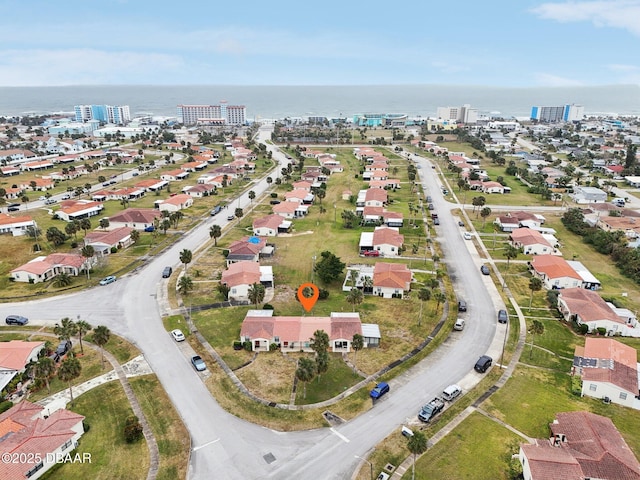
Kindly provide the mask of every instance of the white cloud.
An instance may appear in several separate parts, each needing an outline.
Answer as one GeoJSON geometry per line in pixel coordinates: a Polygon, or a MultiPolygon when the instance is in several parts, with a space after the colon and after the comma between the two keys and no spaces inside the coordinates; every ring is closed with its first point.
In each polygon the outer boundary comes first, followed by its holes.
{"type": "Polygon", "coordinates": [[[581,86],[585,86],[584,82],[547,73],[534,73],[534,78],[539,86],[550,87],[558,87],[581,86]]]}
{"type": "Polygon", "coordinates": [[[610,70],[615,72],[630,73],[640,73],[640,66],[636,65],[624,64],[610,64],[606,66],[610,70]]]}
{"type": "Polygon", "coordinates": [[[601,0],[597,1],[568,1],[561,3],[544,3],[530,10],[541,18],[565,23],[572,22],[590,22],[597,27],[608,27],[625,29],[635,35],[640,36],[640,0],[601,0]]]}
{"type": "Polygon", "coordinates": [[[452,73],[457,73],[470,70],[470,68],[460,63],[451,63],[440,61],[435,61],[431,63],[433,67],[439,70],[443,73],[451,74],[452,73]]]}

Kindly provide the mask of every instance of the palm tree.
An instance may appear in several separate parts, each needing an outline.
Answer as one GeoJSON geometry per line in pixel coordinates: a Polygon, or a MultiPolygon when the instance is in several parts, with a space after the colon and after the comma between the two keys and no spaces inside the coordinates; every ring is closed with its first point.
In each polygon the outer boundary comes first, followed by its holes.
{"type": "Polygon", "coordinates": [[[319,199],[320,200],[320,204],[322,204],[322,199],[326,197],[326,190],[322,188],[321,188],[317,190],[316,195],[319,199]]]}
{"type": "Polygon", "coordinates": [[[217,246],[217,238],[219,238],[222,234],[222,230],[220,226],[218,225],[212,225],[210,228],[209,232],[210,238],[214,238],[214,245],[217,246]]]}
{"type": "Polygon", "coordinates": [[[413,456],[412,475],[412,479],[415,480],[415,464],[416,456],[421,454],[426,451],[428,446],[427,439],[423,433],[419,431],[415,431],[413,436],[409,437],[407,446],[410,452],[413,456]]]}
{"type": "Polygon", "coordinates": [[[440,304],[443,304],[446,300],[446,294],[440,291],[438,291],[433,294],[433,297],[436,301],[436,307],[435,312],[437,313],[439,309],[440,304]]]}
{"type": "Polygon", "coordinates": [[[187,269],[187,265],[192,262],[193,256],[191,250],[185,249],[183,249],[180,254],[179,256],[180,262],[184,264],[185,273],[186,275],[187,269]]]}
{"type": "Polygon", "coordinates": [[[363,300],[363,294],[361,290],[352,287],[346,298],[348,302],[352,304],[353,310],[355,313],[355,306],[361,304],[363,300]]]}
{"type": "Polygon", "coordinates": [[[90,272],[91,266],[89,260],[88,262],[89,259],[94,257],[95,254],[95,250],[93,246],[89,245],[85,245],[81,250],[81,254],[84,259],[85,257],[85,266],[87,274],[87,279],[90,280],[90,272]]]}
{"type": "Polygon", "coordinates": [[[71,285],[71,284],[73,280],[71,276],[65,272],[62,272],[56,276],[53,281],[53,286],[57,288],[62,288],[71,285]]]}
{"type": "Polygon", "coordinates": [[[316,366],[314,361],[307,357],[299,358],[298,365],[295,374],[297,380],[303,382],[304,385],[303,390],[303,398],[307,399],[306,398],[306,384],[312,380],[315,375],[316,371],[316,366]]]}
{"type": "Polygon", "coordinates": [[[58,373],[58,378],[63,382],[67,382],[69,386],[70,398],[71,399],[70,403],[73,404],[74,399],[73,398],[72,387],[71,382],[75,379],[79,377],[82,369],[80,362],[74,355],[68,355],[62,362],[59,368],[58,373]]]}
{"type": "Polygon", "coordinates": [[[186,296],[193,290],[194,286],[192,279],[188,276],[187,275],[183,275],[178,282],[178,290],[181,295],[186,296]]]}
{"type": "Polygon", "coordinates": [[[70,318],[66,317],[61,320],[60,324],[56,324],[54,327],[54,334],[58,336],[61,341],[68,340],[73,336],[77,335],[77,325],[70,318]]]}
{"type": "Polygon", "coordinates": [[[503,254],[507,259],[507,268],[508,270],[509,266],[510,259],[516,259],[518,255],[520,250],[512,244],[508,244],[503,254]]]}
{"type": "Polygon", "coordinates": [[[348,276],[351,283],[352,287],[356,287],[356,284],[359,277],[359,271],[355,269],[351,269],[353,270],[349,270],[349,274],[348,276]]]}
{"type": "Polygon", "coordinates": [[[256,308],[258,308],[258,304],[264,300],[265,294],[265,287],[260,283],[253,283],[248,290],[248,298],[250,302],[256,305],[256,308]]]}
{"type": "Polygon", "coordinates": [[[104,345],[109,341],[111,333],[107,326],[100,325],[94,329],[93,338],[93,342],[101,348],[102,357],[101,355],[102,368],[104,369],[104,345]]]}
{"type": "Polygon", "coordinates": [[[325,351],[320,353],[316,357],[315,361],[315,365],[318,381],[319,381],[321,374],[327,372],[329,365],[329,354],[325,351]]]}
{"type": "Polygon", "coordinates": [[[130,236],[131,236],[131,240],[136,244],[140,237],[140,233],[139,231],[134,229],[133,231],[132,229],[130,236]]]}
{"type": "Polygon", "coordinates": [[[85,237],[87,232],[90,228],[91,230],[91,222],[89,218],[82,218],[80,222],[80,227],[84,232],[85,237]]]}
{"type": "Polygon", "coordinates": [[[483,207],[480,212],[480,215],[483,219],[483,231],[486,224],[486,219],[490,214],[491,216],[492,211],[490,207],[483,207]]]}
{"type": "Polygon", "coordinates": [[[82,338],[85,334],[92,330],[93,326],[86,321],[84,320],[77,320],[75,323],[81,349],[81,353],[83,353],[83,349],[82,338]]]}
{"type": "Polygon", "coordinates": [[[65,233],[68,235],[74,235],[77,240],[77,224],[74,222],[70,222],[65,225],[65,233]]]}
{"type": "Polygon", "coordinates": [[[364,348],[364,339],[362,335],[357,333],[356,332],[353,336],[351,345],[354,351],[354,368],[356,368],[356,364],[357,354],[358,351],[364,348]]]}
{"type": "Polygon", "coordinates": [[[103,218],[99,221],[99,225],[103,230],[109,227],[110,223],[109,219],[107,218],[103,218]]]}
{"type": "Polygon", "coordinates": [[[540,335],[544,333],[544,325],[538,320],[534,319],[530,328],[529,329],[529,333],[531,333],[532,337],[531,342],[530,357],[530,359],[532,355],[532,351],[534,344],[534,338],[535,334],[536,334],[540,335]]]}
{"type": "Polygon", "coordinates": [[[372,277],[368,276],[364,276],[362,279],[363,289],[363,294],[368,292],[372,294],[373,288],[373,281],[372,277]]]}
{"type": "Polygon", "coordinates": [[[418,292],[418,297],[421,302],[420,305],[420,312],[418,322],[418,326],[422,325],[421,324],[422,315],[423,311],[423,305],[424,301],[428,301],[431,299],[432,293],[430,289],[426,288],[421,288],[418,292]]]}
{"type": "Polygon", "coordinates": [[[250,200],[251,204],[252,204],[253,199],[255,199],[256,195],[255,191],[251,190],[248,192],[248,196],[250,200]]]}
{"type": "Polygon", "coordinates": [[[39,358],[34,368],[35,378],[44,381],[47,389],[47,392],[50,393],[50,386],[49,381],[51,377],[55,371],[55,363],[50,357],[44,356],[39,358]]]}
{"type": "Polygon", "coordinates": [[[537,277],[532,277],[529,282],[529,289],[531,290],[531,294],[529,308],[531,308],[532,301],[534,292],[537,291],[541,290],[543,285],[541,279],[537,277]]]}

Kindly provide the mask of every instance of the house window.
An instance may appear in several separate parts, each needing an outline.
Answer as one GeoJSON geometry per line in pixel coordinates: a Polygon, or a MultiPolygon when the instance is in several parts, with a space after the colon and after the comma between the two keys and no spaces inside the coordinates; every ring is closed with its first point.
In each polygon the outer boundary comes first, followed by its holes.
{"type": "Polygon", "coordinates": [[[29,478],[39,471],[39,470],[43,468],[44,465],[42,461],[41,462],[34,466],[29,470],[25,473],[25,477],[29,478]]]}
{"type": "Polygon", "coordinates": [[[72,445],[72,440],[70,439],[62,445],[61,450],[62,451],[64,451],[72,445]]]}
{"type": "Polygon", "coordinates": [[[348,342],[346,341],[336,341],[334,344],[334,345],[336,349],[346,349],[348,346],[348,342]]]}
{"type": "Polygon", "coordinates": [[[594,391],[594,393],[597,389],[597,385],[595,384],[590,384],[589,389],[590,391],[594,391]]]}
{"type": "Polygon", "coordinates": [[[627,393],[623,392],[620,392],[619,397],[622,400],[626,400],[627,397],[627,393]]]}
{"type": "Polygon", "coordinates": [[[274,342],[276,343],[280,343],[280,341],[279,336],[275,336],[274,338],[274,342]]]}

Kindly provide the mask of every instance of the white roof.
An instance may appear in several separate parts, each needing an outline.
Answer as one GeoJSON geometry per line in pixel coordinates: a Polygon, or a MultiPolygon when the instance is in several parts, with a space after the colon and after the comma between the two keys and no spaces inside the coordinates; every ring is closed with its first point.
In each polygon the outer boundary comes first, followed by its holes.
{"type": "Polygon", "coordinates": [[[592,283],[596,283],[600,284],[600,282],[581,262],[577,261],[567,261],[570,267],[586,282],[592,283]]]}
{"type": "Polygon", "coordinates": [[[274,311],[270,309],[262,310],[256,310],[252,309],[248,311],[246,315],[248,317],[254,317],[258,316],[263,317],[272,317],[274,311]]]}
{"type": "Polygon", "coordinates": [[[259,267],[260,271],[260,282],[273,282],[273,273],[272,266],[261,266],[259,267]]]}
{"type": "Polygon", "coordinates": [[[373,238],[374,232],[363,232],[361,233],[360,244],[359,242],[360,247],[373,247],[373,238]]]}
{"type": "Polygon", "coordinates": [[[362,323],[361,328],[362,326],[362,336],[366,338],[381,338],[380,330],[378,325],[376,324],[368,324],[362,323]]]}

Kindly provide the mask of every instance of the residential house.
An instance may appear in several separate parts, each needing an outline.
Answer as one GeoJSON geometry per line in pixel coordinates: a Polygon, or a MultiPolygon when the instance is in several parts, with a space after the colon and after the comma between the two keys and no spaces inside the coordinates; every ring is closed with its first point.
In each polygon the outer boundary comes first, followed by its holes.
{"type": "Polygon", "coordinates": [[[176,212],[181,210],[186,209],[192,206],[194,201],[191,195],[185,194],[176,194],[164,200],[156,202],[156,206],[161,211],[176,212]]]}
{"type": "Polygon", "coordinates": [[[394,227],[376,227],[373,233],[372,241],[373,243],[373,249],[379,251],[382,256],[391,257],[400,255],[404,240],[404,236],[399,233],[399,229],[394,227]]]}
{"type": "Polygon", "coordinates": [[[119,249],[126,248],[134,243],[131,237],[131,232],[135,229],[131,227],[120,227],[106,231],[93,231],[86,234],[83,240],[85,246],[93,246],[96,256],[104,256],[110,254],[112,248],[119,249]]]}
{"type": "Polygon", "coordinates": [[[240,261],[247,261],[258,262],[261,256],[268,256],[272,255],[274,248],[272,245],[267,245],[267,241],[264,237],[246,236],[241,239],[231,243],[228,249],[228,254],[226,258],[226,262],[227,266],[240,261]]]}
{"type": "Polygon", "coordinates": [[[186,162],[181,165],[181,169],[186,173],[191,172],[201,171],[207,168],[209,164],[206,160],[201,160],[197,161],[186,162]]]}
{"type": "Polygon", "coordinates": [[[602,203],[607,201],[607,193],[600,189],[595,187],[579,186],[574,186],[574,191],[571,195],[575,202],[580,204],[591,203],[602,203]]]}
{"type": "Polygon", "coordinates": [[[311,182],[300,180],[302,181],[293,182],[292,186],[294,190],[298,189],[305,190],[308,192],[310,192],[313,185],[311,182]]]}
{"type": "Polygon", "coordinates": [[[292,224],[290,221],[284,219],[281,215],[276,214],[272,214],[265,217],[258,218],[253,221],[253,234],[257,236],[275,236],[279,233],[284,233],[288,232],[292,224]]]}
{"type": "Polygon", "coordinates": [[[161,190],[170,184],[166,180],[158,179],[147,179],[137,182],[135,185],[135,187],[143,189],[146,191],[151,191],[153,192],[161,190]]]}
{"type": "Polygon", "coordinates": [[[153,227],[155,219],[160,217],[161,215],[160,211],[156,209],[140,208],[128,208],[110,217],[109,216],[110,228],[129,227],[139,230],[143,230],[149,227],[153,227]]]}
{"type": "MultiPolygon", "coordinates": [[[[12,458],[35,459],[34,463],[20,462],[0,462],[0,479],[28,479],[33,480],[41,477],[52,467],[59,465],[61,457],[63,459],[77,448],[79,440],[84,432],[83,421],[85,417],[65,409],[59,409],[52,412],[49,407],[44,407],[24,400],[0,415],[0,430],[3,434],[0,438],[0,447],[4,453],[12,458]]],[[[91,456],[87,453],[81,453],[82,457],[88,464],[91,460],[91,456]]]]}
{"type": "Polygon", "coordinates": [[[511,232],[509,237],[513,246],[522,250],[525,255],[541,255],[546,254],[557,255],[561,255],[560,251],[555,248],[555,244],[553,245],[538,231],[527,228],[517,228],[511,232]]]}
{"type": "Polygon", "coordinates": [[[482,192],[487,194],[496,193],[502,194],[507,193],[506,190],[507,187],[504,186],[498,182],[491,181],[487,181],[482,183],[482,192]]]}
{"type": "Polygon", "coordinates": [[[584,347],[579,345],[575,348],[572,373],[580,376],[582,380],[582,395],[592,397],[635,409],[640,409],[638,381],[638,372],[637,353],[636,349],[610,338],[604,338],[586,337],[584,347]]]}
{"type": "Polygon", "coordinates": [[[289,202],[295,202],[300,204],[304,204],[308,205],[313,203],[315,196],[314,194],[306,190],[302,189],[295,189],[285,193],[285,200],[289,202]]]}
{"type": "Polygon", "coordinates": [[[402,298],[405,293],[410,291],[410,286],[412,278],[411,271],[403,264],[396,264],[380,262],[376,262],[373,273],[373,294],[385,298],[402,298]]]}
{"type": "Polygon", "coordinates": [[[182,190],[184,193],[194,198],[202,198],[207,196],[212,195],[216,192],[217,188],[215,184],[209,183],[202,184],[198,184],[191,186],[184,187],[182,190]]]}
{"type": "Polygon", "coordinates": [[[582,281],[581,286],[583,288],[591,290],[597,290],[601,288],[601,283],[582,263],[578,261],[568,260],[567,263],[580,277],[582,281]]]}
{"type": "Polygon", "coordinates": [[[21,236],[28,233],[29,228],[36,228],[37,226],[35,221],[29,215],[17,216],[12,216],[4,213],[0,213],[0,234],[5,234],[9,233],[13,236],[21,236]]]}
{"type": "Polygon", "coordinates": [[[34,178],[28,181],[24,182],[19,186],[25,190],[39,191],[43,192],[55,188],[55,182],[50,178],[46,178],[43,177],[39,178],[34,178]]]}
{"type": "Polygon", "coordinates": [[[27,364],[38,360],[38,355],[44,347],[44,341],[33,341],[33,342],[18,340],[4,341],[0,343],[0,392],[6,387],[17,374],[24,372],[27,364]]]}
{"type": "Polygon", "coordinates": [[[52,160],[46,159],[48,160],[42,160],[38,161],[28,162],[21,164],[21,169],[24,171],[37,171],[46,169],[53,168],[54,165],[52,160]]]}
{"type": "Polygon", "coordinates": [[[308,206],[299,204],[295,202],[285,202],[287,201],[274,205],[273,205],[272,209],[274,213],[279,215],[287,219],[291,219],[304,216],[308,211],[308,206]],[[303,206],[304,211],[300,210],[303,206]]]}
{"type": "Polygon", "coordinates": [[[558,299],[557,308],[567,321],[574,321],[580,325],[587,325],[592,333],[603,327],[608,335],[616,335],[636,337],[640,337],[640,329],[635,314],[628,310],[616,307],[612,303],[604,301],[601,296],[594,291],[581,288],[570,288],[561,290],[558,299]]]}
{"type": "Polygon", "coordinates": [[[85,270],[95,263],[95,258],[85,258],[78,254],[66,253],[54,253],[47,256],[40,256],[10,271],[10,277],[13,281],[29,283],[38,283],[48,281],[62,273],[65,273],[72,276],[78,276],[81,271],[85,270]]]}
{"type": "Polygon", "coordinates": [[[182,169],[177,169],[165,172],[160,176],[161,180],[170,181],[168,182],[175,181],[179,181],[184,180],[189,177],[189,172],[182,169]]]}
{"type": "Polygon", "coordinates": [[[524,480],[548,480],[552,479],[575,480],[597,479],[604,480],[640,480],[640,465],[632,451],[609,418],[584,411],[556,413],[556,418],[550,425],[550,433],[549,438],[534,439],[533,443],[521,444],[519,454],[524,480]]]}
{"type": "Polygon", "coordinates": [[[529,264],[532,274],[536,275],[542,280],[543,284],[546,289],[556,289],[577,287],[581,287],[583,282],[582,278],[563,258],[553,255],[536,255],[529,264]]]}
{"type": "Polygon", "coordinates": [[[253,284],[262,284],[267,288],[274,287],[272,266],[262,266],[258,263],[253,261],[240,261],[228,265],[228,269],[222,272],[221,283],[229,288],[229,293],[228,297],[230,301],[249,301],[249,290],[253,284]]]}
{"type": "Polygon", "coordinates": [[[69,222],[99,215],[104,208],[103,203],[101,202],[89,200],[70,200],[66,201],[63,201],[60,208],[55,213],[57,217],[65,221],[69,222]]]}
{"type": "Polygon", "coordinates": [[[95,201],[102,202],[109,200],[121,201],[124,199],[134,201],[141,198],[145,195],[145,190],[141,188],[127,187],[123,187],[123,188],[100,190],[93,193],[91,199],[95,201]]]}
{"type": "Polygon", "coordinates": [[[525,227],[540,231],[544,230],[541,226],[545,221],[544,216],[523,211],[513,211],[515,212],[510,212],[505,215],[498,216],[494,222],[501,230],[501,231],[510,232],[520,227],[525,227]]]}
{"type": "Polygon", "coordinates": [[[4,176],[8,176],[19,175],[21,172],[20,168],[16,166],[2,166],[4,167],[0,167],[0,173],[4,176]]]}
{"type": "Polygon", "coordinates": [[[316,330],[323,330],[328,334],[330,341],[330,352],[350,353],[353,335],[357,333],[362,335],[362,326],[358,312],[332,312],[329,317],[295,316],[273,316],[273,310],[249,310],[243,321],[240,334],[240,341],[251,341],[252,351],[265,352],[269,350],[271,344],[276,344],[284,351],[302,351],[311,352],[310,340],[316,330]]]}
{"type": "Polygon", "coordinates": [[[603,216],[598,215],[596,227],[597,226],[603,230],[608,232],[623,231],[626,237],[632,239],[640,237],[640,219],[634,217],[624,216],[626,217],[603,216]]]}
{"type": "Polygon", "coordinates": [[[365,191],[364,202],[364,207],[381,207],[385,206],[388,200],[388,196],[386,191],[382,189],[374,188],[370,188],[365,191]]]}

